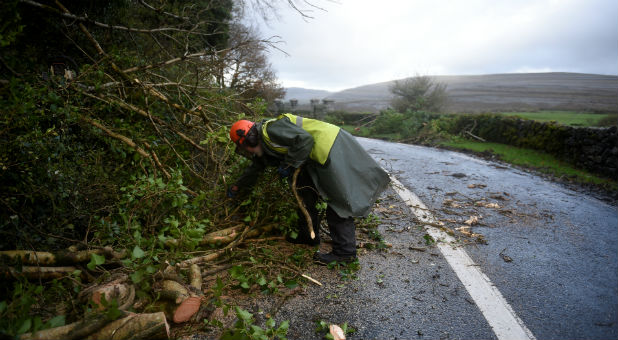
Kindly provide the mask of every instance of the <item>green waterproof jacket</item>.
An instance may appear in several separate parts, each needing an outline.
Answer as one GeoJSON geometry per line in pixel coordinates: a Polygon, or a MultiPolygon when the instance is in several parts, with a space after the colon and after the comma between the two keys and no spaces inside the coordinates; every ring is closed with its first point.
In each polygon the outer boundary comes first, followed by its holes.
{"type": "Polygon", "coordinates": [[[296,168],[304,166],[320,194],[340,217],[363,217],[367,215],[380,194],[387,186],[390,180],[387,174],[362,147],[351,134],[331,124],[314,120],[304,129],[304,124],[298,124],[298,119],[288,114],[273,120],[266,120],[257,124],[264,156],[260,157],[253,157],[251,166],[246,169],[236,184],[242,188],[250,187],[257,181],[257,177],[266,166],[291,166],[296,168]]]}

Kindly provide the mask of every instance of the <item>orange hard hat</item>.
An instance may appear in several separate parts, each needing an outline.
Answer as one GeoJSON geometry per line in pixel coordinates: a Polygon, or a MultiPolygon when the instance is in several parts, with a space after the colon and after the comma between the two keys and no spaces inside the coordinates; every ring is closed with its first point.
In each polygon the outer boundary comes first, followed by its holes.
{"type": "Polygon", "coordinates": [[[240,145],[244,142],[245,138],[255,123],[247,120],[239,120],[232,125],[230,131],[230,139],[236,144],[240,145]]]}

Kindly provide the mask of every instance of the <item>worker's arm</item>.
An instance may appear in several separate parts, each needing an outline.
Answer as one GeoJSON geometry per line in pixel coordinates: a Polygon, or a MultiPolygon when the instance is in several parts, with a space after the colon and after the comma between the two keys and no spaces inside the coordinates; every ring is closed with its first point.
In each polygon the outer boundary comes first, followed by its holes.
{"type": "Polygon", "coordinates": [[[259,159],[255,159],[257,160],[252,161],[251,165],[246,168],[241,175],[234,185],[239,188],[245,190],[252,188],[255,184],[266,165],[259,159]]]}
{"type": "Polygon", "coordinates": [[[288,118],[282,118],[274,122],[273,122],[268,125],[268,135],[272,142],[288,148],[288,152],[285,156],[283,162],[287,166],[291,166],[295,168],[300,167],[303,163],[309,159],[314,143],[313,137],[303,129],[294,124],[288,118]]]}

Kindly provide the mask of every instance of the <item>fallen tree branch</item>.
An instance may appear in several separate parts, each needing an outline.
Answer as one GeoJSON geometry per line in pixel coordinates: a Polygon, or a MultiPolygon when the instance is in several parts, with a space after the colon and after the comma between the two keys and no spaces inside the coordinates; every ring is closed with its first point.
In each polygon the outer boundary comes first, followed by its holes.
{"type": "MultiPolygon", "coordinates": [[[[217,231],[204,235],[202,239],[199,243],[200,246],[214,245],[221,244],[219,245],[227,244],[231,242],[238,236],[240,231],[244,227],[243,223],[235,226],[217,231]]],[[[169,239],[165,241],[165,245],[169,247],[174,246],[178,246],[179,242],[177,239],[169,239]]]]}
{"type": "Polygon", "coordinates": [[[14,278],[23,277],[27,279],[39,279],[43,280],[54,279],[59,279],[70,275],[75,272],[78,268],[72,266],[66,267],[49,267],[27,266],[23,266],[19,271],[13,267],[9,267],[2,270],[0,275],[5,279],[10,279],[14,278]]]}
{"type": "Polygon", "coordinates": [[[143,5],[143,6],[156,12],[162,14],[181,20],[187,21],[190,19],[187,17],[181,17],[172,13],[166,12],[156,8],[147,3],[143,0],[139,0],[139,3],[143,5]]]}
{"type": "Polygon", "coordinates": [[[114,252],[112,248],[106,247],[106,248],[77,251],[64,250],[56,252],[46,252],[23,250],[14,250],[0,251],[0,258],[7,258],[11,261],[19,261],[23,264],[45,266],[54,265],[75,264],[89,261],[93,254],[105,256],[106,259],[110,259],[117,260],[125,257],[125,252],[114,252]]]}
{"type": "Polygon", "coordinates": [[[466,134],[482,142],[486,142],[486,140],[473,134],[469,131],[465,131],[466,134]]]}
{"type": "Polygon", "coordinates": [[[132,148],[142,156],[146,158],[150,159],[150,155],[144,150],[140,147],[131,139],[125,136],[116,133],[112,131],[98,122],[92,119],[82,116],[81,119],[86,122],[104,131],[107,135],[124,143],[132,148]]]}

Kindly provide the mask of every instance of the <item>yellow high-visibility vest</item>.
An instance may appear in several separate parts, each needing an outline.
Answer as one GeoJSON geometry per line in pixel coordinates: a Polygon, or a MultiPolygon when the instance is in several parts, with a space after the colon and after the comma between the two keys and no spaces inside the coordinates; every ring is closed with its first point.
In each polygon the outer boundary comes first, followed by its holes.
{"type": "Polygon", "coordinates": [[[287,114],[283,114],[276,118],[265,122],[262,126],[262,133],[264,142],[274,151],[283,154],[287,154],[288,150],[288,147],[279,145],[271,141],[267,132],[267,128],[270,123],[286,116],[292,122],[306,131],[314,137],[314,144],[310,156],[311,159],[322,165],[326,163],[331,149],[340,130],[340,128],[332,124],[317,120],[298,116],[288,113],[287,114]]]}

